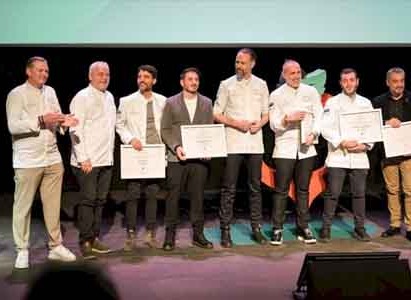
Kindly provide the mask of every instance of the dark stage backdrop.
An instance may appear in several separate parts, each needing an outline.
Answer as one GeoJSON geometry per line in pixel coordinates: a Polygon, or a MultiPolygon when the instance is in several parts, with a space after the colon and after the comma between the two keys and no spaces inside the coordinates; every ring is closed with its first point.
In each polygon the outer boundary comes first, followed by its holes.
{"type": "MultiPolygon", "coordinates": [[[[12,192],[14,188],[12,163],[11,140],[7,128],[5,109],[5,103],[8,91],[25,81],[24,69],[27,58],[36,55],[44,56],[49,61],[50,73],[48,84],[55,88],[63,111],[67,113],[70,101],[77,91],[88,85],[88,68],[91,62],[98,60],[106,60],[111,68],[111,81],[109,89],[115,97],[117,105],[119,98],[136,91],[136,70],[140,64],[152,64],[158,68],[159,74],[155,91],[165,95],[170,96],[180,91],[179,74],[183,68],[193,66],[199,68],[202,73],[200,92],[214,100],[220,81],[234,74],[234,59],[239,47],[221,48],[215,46],[210,48],[147,48],[141,47],[137,48],[127,47],[118,48],[102,47],[0,47],[0,97],[3,102],[0,109],[1,165],[0,181],[1,185],[0,192],[12,192]]],[[[405,47],[357,47],[334,47],[318,48],[312,47],[308,48],[294,47],[290,48],[274,47],[255,48],[258,58],[254,74],[266,80],[271,92],[277,84],[283,61],[289,58],[296,59],[307,73],[319,68],[326,69],[327,75],[326,92],[334,94],[339,92],[339,71],[346,66],[357,69],[360,79],[359,93],[370,98],[386,91],[385,74],[389,67],[402,66],[406,71],[411,69],[411,63],[409,59],[410,49],[405,47]]],[[[68,135],[59,138],[59,144],[66,170],[64,186],[64,190],[73,190],[77,188],[69,167],[70,143],[68,135]]],[[[375,155],[371,157],[373,166],[369,181],[369,192],[375,195],[381,195],[382,182],[378,159],[375,155]]],[[[219,189],[223,160],[214,160],[207,189],[219,189]]],[[[266,125],[265,136],[266,159],[269,160],[274,141],[271,130],[266,125]]],[[[113,189],[124,189],[124,184],[119,177],[118,146],[116,146],[116,172],[113,181],[113,189]]]]}

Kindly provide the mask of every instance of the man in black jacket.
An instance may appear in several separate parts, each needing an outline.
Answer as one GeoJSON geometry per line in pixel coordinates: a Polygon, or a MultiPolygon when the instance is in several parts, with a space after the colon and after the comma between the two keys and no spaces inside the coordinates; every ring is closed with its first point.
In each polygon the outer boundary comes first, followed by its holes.
{"type": "MultiPolygon", "coordinates": [[[[382,237],[389,237],[400,234],[400,230],[402,219],[402,215],[401,194],[405,193],[404,204],[404,221],[406,228],[406,238],[411,241],[411,155],[386,158],[383,153],[382,165],[382,169],[387,191],[388,201],[388,207],[390,215],[390,225],[388,229],[382,233],[382,237]]],[[[405,90],[405,73],[403,69],[397,67],[388,70],[386,80],[389,91],[375,98],[373,102],[374,108],[381,108],[383,117],[385,124],[395,128],[400,127],[402,122],[411,121],[411,94],[405,90]]]]}

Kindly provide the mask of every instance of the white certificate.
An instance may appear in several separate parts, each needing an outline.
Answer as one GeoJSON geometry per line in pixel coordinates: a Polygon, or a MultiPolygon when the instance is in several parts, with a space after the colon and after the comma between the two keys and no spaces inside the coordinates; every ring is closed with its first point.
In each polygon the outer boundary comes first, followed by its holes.
{"type": "Polygon", "coordinates": [[[351,112],[347,113],[341,113],[339,117],[340,127],[340,134],[343,140],[355,140],[361,143],[365,143],[378,142],[383,140],[383,127],[381,109],[374,109],[372,110],[351,112]]]}
{"type": "Polygon", "coordinates": [[[165,169],[166,165],[165,154],[165,148],[164,144],[151,144],[147,145],[143,145],[143,149],[140,151],[135,150],[131,145],[121,145],[120,153],[121,171],[121,179],[137,179],[160,178],[165,178],[165,169]]]}
{"type": "Polygon", "coordinates": [[[403,122],[399,128],[393,128],[388,125],[384,126],[383,131],[383,140],[385,151],[386,157],[392,157],[406,155],[411,155],[411,121],[407,122],[403,122]]]}
{"type": "MultiPolygon", "coordinates": [[[[315,118],[312,112],[307,112],[303,120],[301,120],[300,127],[300,132],[301,144],[305,144],[306,141],[308,137],[311,133],[313,133],[314,120],[315,118]]],[[[316,137],[314,141],[314,144],[318,144],[318,137],[316,137]]]]}
{"type": "Polygon", "coordinates": [[[223,124],[208,124],[206,125],[185,125],[181,126],[182,146],[185,152],[187,159],[203,158],[222,157],[227,157],[227,149],[226,140],[225,129],[223,124]]]}

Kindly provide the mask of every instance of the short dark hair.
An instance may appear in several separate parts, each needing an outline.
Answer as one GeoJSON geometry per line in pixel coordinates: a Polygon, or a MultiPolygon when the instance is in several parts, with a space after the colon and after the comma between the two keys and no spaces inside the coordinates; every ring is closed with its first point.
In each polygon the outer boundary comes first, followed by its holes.
{"type": "Polygon", "coordinates": [[[154,79],[158,78],[157,77],[158,72],[156,68],[154,66],[150,65],[142,65],[138,67],[138,72],[143,71],[145,71],[151,74],[154,79]]]}
{"type": "Polygon", "coordinates": [[[343,76],[341,75],[345,75],[350,73],[354,73],[357,78],[358,78],[358,75],[356,70],[352,68],[345,68],[341,70],[340,74],[340,78],[343,76]]]}
{"type": "Polygon", "coordinates": [[[197,74],[199,78],[201,77],[201,73],[200,73],[199,69],[198,69],[194,67],[189,67],[187,68],[186,68],[182,71],[180,75],[180,79],[184,79],[185,75],[190,72],[193,72],[197,74]]]}
{"type": "Polygon", "coordinates": [[[250,48],[243,48],[239,50],[238,53],[243,52],[241,53],[245,53],[249,55],[250,55],[251,59],[254,61],[258,60],[257,59],[257,56],[255,51],[250,48]]]}
{"type": "Polygon", "coordinates": [[[26,64],[26,68],[31,68],[33,66],[34,62],[39,61],[43,62],[47,64],[47,60],[45,58],[38,56],[34,56],[29,58],[26,64]]]}

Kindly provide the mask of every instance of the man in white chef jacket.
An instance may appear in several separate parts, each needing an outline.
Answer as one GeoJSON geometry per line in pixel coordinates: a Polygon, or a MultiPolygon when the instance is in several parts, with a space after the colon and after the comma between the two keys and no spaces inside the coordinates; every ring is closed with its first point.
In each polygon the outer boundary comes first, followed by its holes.
{"type": "Polygon", "coordinates": [[[329,242],[331,239],[331,225],[346,176],[349,177],[355,228],[352,236],[363,242],[369,241],[370,237],[367,233],[364,226],[365,216],[365,202],[366,182],[369,166],[369,160],[366,152],[372,148],[373,144],[365,144],[352,139],[348,139],[340,135],[339,117],[340,113],[373,110],[371,102],[366,98],[356,93],[359,83],[359,79],[355,70],[350,68],[342,70],[340,74],[340,83],[342,92],[328,100],[324,109],[322,128],[322,134],[328,143],[328,154],[326,159],[326,163],[328,178],[328,186],[324,198],[323,226],[320,232],[320,242],[329,242]]]}
{"type": "Polygon", "coordinates": [[[226,248],[233,247],[229,228],[233,218],[233,209],[236,193],[236,187],[241,165],[245,164],[247,168],[247,184],[249,191],[249,202],[251,219],[252,239],[261,245],[267,242],[261,231],[262,208],[261,185],[260,187],[262,156],[264,151],[262,135],[262,128],[268,121],[268,88],[265,81],[252,74],[252,70],[256,62],[256,54],[252,49],[244,48],[238,51],[235,62],[235,68],[236,74],[221,82],[214,105],[214,120],[225,125],[228,153],[221,191],[220,217],[221,239],[221,245],[226,248]]]}
{"type": "Polygon", "coordinates": [[[78,117],[79,125],[70,128],[70,134],[72,142],[71,163],[72,169],[80,188],[80,202],[78,210],[78,222],[80,246],[83,257],[87,259],[92,258],[97,254],[110,252],[110,248],[101,242],[99,238],[103,209],[111,183],[115,134],[116,110],[113,96],[107,89],[110,79],[110,71],[107,62],[98,61],[91,64],[89,68],[89,85],[77,93],[70,103],[70,111],[78,117]]]}
{"type": "Polygon", "coordinates": [[[273,198],[273,210],[272,214],[273,234],[270,243],[274,245],[281,245],[283,241],[283,225],[285,221],[285,210],[287,206],[288,193],[291,181],[294,180],[296,188],[297,214],[296,218],[298,239],[308,244],[317,242],[309,226],[309,211],[308,206],[310,178],[315,164],[316,150],[314,144],[319,135],[322,117],[322,107],[319,94],[315,88],[301,82],[301,68],[298,62],[288,59],[283,65],[282,74],[286,82],[270,94],[270,125],[275,134],[275,144],[273,155],[275,166],[275,188],[273,198]]]}

